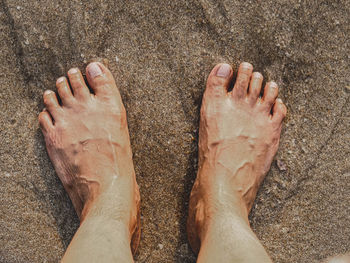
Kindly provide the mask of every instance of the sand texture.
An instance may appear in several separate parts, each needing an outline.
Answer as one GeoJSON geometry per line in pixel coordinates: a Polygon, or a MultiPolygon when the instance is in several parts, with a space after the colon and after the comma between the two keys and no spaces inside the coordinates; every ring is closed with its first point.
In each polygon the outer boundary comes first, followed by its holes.
{"type": "Polygon", "coordinates": [[[1,0],[0,7],[0,262],[58,262],[78,226],[78,219],[70,202],[49,161],[37,120],[37,114],[43,109],[42,94],[45,89],[55,89],[55,80],[66,73],[70,67],[84,67],[90,59],[105,58],[115,76],[127,110],[136,172],[142,195],[142,237],[137,262],[196,262],[188,245],[185,230],[189,192],[194,181],[196,168],[199,109],[207,75],[215,63],[227,61],[236,67],[240,61],[249,61],[269,80],[274,80],[280,84],[280,96],[289,108],[282,135],[280,149],[259,194],[251,216],[252,226],[275,262],[317,262],[325,257],[350,250],[350,62],[350,0],[309,1],[192,0],[187,1],[159,0],[126,1],[112,0],[71,1],[43,0],[39,1],[1,0]]]}

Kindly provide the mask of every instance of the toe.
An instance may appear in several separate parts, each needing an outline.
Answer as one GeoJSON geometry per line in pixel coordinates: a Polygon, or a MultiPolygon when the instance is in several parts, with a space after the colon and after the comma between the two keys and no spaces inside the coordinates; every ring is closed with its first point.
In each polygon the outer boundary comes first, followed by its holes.
{"type": "Polygon", "coordinates": [[[45,110],[40,113],[38,118],[39,122],[41,128],[44,133],[48,132],[49,130],[53,128],[53,123],[50,114],[45,110]]]}
{"type": "Polygon", "coordinates": [[[248,97],[251,104],[255,104],[260,95],[263,79],[263,78],[262,74],[258,72],[254,72],[252,75],[252,76],[249,89],[248,97]]]}
{"type": "Polygon", "coordinates": [[[244,62],[242,63],[241,63],[238,70],[236,82],[233,89],[232,94],[235,98],[245,98],[247,95],[247,91],[250,79],[252,74],[253,68],[253,67],[250,63],[244,62]]]}
{"type": "Polygon", "coordinates": [[[264,94],[262,100],[262,105],[267,109],[265,110],[270,111],[278,95],[278,85],[274,82],[271,82],[267,83],[264,90],[264,94]]]}
{"type": "Polygon", "coordinates": [[[74,98],[68,83],[67,79],[64,77],[60,77],[62,78],[57,79],[56,84],[58,94],[61,99],[62,103],[63,106],[71,104],[74,98]]]}
{"type": "Polygon", "coordinates": [[[98,62],[95,62],[91,63],[87,66],[86,71],[87,79],[96,96],[109,96],[117,93],[119,97],[119,92],[116,86],[114,78],[112,74],[107,67],[106,67],[102,64],[98,62]]]}
{"type": "Polygon", "coordinates": [[[221,97],[227,94],[228,89],[232,78],[233,72],[231,66],[225,63],[223,63],[215,66],[209,75],[207,80],[206,91],[205,93],[211,96],[216,97],[221,97]]]}
{"type": "Polygon", "coordinates": [[[61,108],[58,102],[56,95],[53,91],[49,90],[48,90],[44,92],[43,98],[44,104],[46,108],[50,114],[53,118],[55,120],[61,109],[61,108]]]}
{"type": "Polygon", "coordinates": [[[75,68],[73,68],[68,71],[68,76],[74,95],[74,97],[81,100],[85,100],[89,98],[90,98],[90,94],[91,94],[87,86],[81,73],[79,69],[75,68]]]}
{"type": "Polygon", "coordinates": [[[284,104],[281,99],[277,99],[273,107],[273,113],[272,120],[277,123],[281,123],[282,121],[285,117],[287,113],[287,109],[285,105],[284,104]]]}

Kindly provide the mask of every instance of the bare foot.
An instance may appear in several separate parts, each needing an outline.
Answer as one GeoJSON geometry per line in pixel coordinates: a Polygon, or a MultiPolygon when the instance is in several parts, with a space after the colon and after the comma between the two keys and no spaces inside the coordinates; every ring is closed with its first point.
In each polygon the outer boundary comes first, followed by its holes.
{"type": "Polygon", "coordinates": [[[199,162],[198,174],[191,193],[189,209],[188,228],[189,239],[193,250],[197,252],[208,230],[211,226],[211,222],[217,218],[232,214],[239,215],[248,223],[248,216],[255,199],[259,187],[269,169],[274,156],[278,148],[283,118],[286,114],[286,108],[280,99],[276,100],[278,93],[277,83],[271,82],[267,83],[263,97],[259,98],[263,79],[262,75],[256,72],[252,73],[253,69],[252,65],[248,63],[242,63],[239,68],[236,82],[232,91],[228,93],[228,87],[233,75],[232,68],[226,64],[219,64],[213,69],[208,78],[206,90],[203,97],[200,119],[199,142],[199,162]]]}
{"type": "Polygon", "coordinates": [[[68,72],[69,84],[65,77],[59,78],[56,83],[58,94],[63,102],[59,105],[55,92],[47,90],[44,94],[44,103],[46,108],[39,116],[39,121],[45,140],[48,153],[57,173],[70,197],[81,222],[89,215],[100,216],[107,216],[125,223],[130,231],[130,237],[133,252],[135,252],[140,238],[139,215],[139,207],[140,199],[134,171],[125,110],[118,90],[111,72],[100,63],[92,63],[87,66],[86,74],[88,82],[94,94],[90,92],[79,69],[73,68],[68,72]]]}

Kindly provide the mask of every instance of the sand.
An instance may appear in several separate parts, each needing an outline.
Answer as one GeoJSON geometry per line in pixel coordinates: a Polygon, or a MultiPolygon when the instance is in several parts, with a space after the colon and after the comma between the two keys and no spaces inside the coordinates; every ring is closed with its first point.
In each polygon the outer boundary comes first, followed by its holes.
{"type": "Polygon", "coordinates": [[[114,1],[110,0],[74,1],[39,1],[1,0],[0,5],[0,210],[0,262],[58,262],[79,224],[71,203],[54,171],[46,153],[42,136],[38,127],[37,116],[43,107],[42,94],[45,89],[54,89],[55,80],[71,67],[83,68],[90,59],[105,58],[115,76],[127,109],[136,171],[142,197],[142,239],[136,262],[196,262],[188,244],[185,229],[189,192],[195,177],[197,157],[198,120],[201,100],[207,74],[216,63],[225,61],[237,67],[239,62],[249,61],[270,80],[274,80],[280,84],[280,95],[289,109],[282,136],[280,149],[259,194],[250,219],[254,229],[275,262],[315,262],[335,254],[350,251],[350,131],[349,23],[350,2],[345,0],[333,1],[272,1],[205,0],[183,1],[114,1]]]}

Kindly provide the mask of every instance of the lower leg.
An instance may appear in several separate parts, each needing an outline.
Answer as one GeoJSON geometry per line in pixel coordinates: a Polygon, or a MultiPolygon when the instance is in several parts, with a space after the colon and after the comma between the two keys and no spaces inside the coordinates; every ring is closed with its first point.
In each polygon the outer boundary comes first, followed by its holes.
{"type": "Polygon", "coordinates": [[[239,68],[236,82],[232,91],[228,91],[233,74],[232,69],[229,65],[225,64],[218,65],[213,69],[208,78],[206,90],[203,97],[200,120],[199,141],[199,167],[197,177],[191,193],[189,209],[188,228],[189,240],[194,251],[199,253],[198,262],[272,262],[267,253],[249,226],[248,215],[255,199],[259,187],[269,169],[270,165],[278,147],[282,121],[286,113],[286,108],[280,100],[276,99],[278,91],[276,83],[270,82],[265,86],[263,98],[259,97],[261,91],[262,77],[261,73],[252,73],[252,66],[248,63],[242,63],[239,68]]]}
{"type": "Polygon", "coordinates": [[[79,263],[92,262],[133,262],[133,259],[130,247],[130,241],[127,227],[110,219],[101,217],[103,218],[90,218],[84,221],[78,230],[68,248],[61,262],[75,262],[79,263]]]}
{"type": "Polygon", "coordinates": [[[350,263],[350,253],[346,253],[348,254],[340,255],[326,259],[327,260],[322,261],[322,263],[350,263]]]}
{"type": "MultiPolygon", "coordinates": [[[[130,245],[132,236],[132,231],[130,231],[130,224],[128,220],[122,216],[129,213],[123,209],[118,209],[117,204],[126,203],[122,200],[118,200],[117,189],[109,189],[102,194],[91,206],[88,212],[82,220],[79,228],[69,246],[61,262],[134,262],[130,245]]],[[[130,188],[129,184],[124,178],[120,178],[115,183],[125,187],[130,188]]]]}
{"type": "Polygon", "coordinates": [[[271,260],[263,247],[248,225],[242,223],[240,219],[231,218],[229,219],[234,222],[228,223],[219,220],[215,223],[219,224],[212,227],[213,231],[209,231],[207,239],[204,239],[198,258],[198,262],[202,263],[207,262],[250,262],[254,263],[259,262],[263,263],[271,262],[271,260]],[[230,231],[230,235],[228,237],[226,231],[230,231]]]}
{"type": "MultiPolygon", "coordinates": [[[[233,205],[230,207],[226,207],[222,209],[217,208],[216,212],[213,212],[211,217],[206,219],[206,224],[200,240],[200,249],[198,257],[198,262],[253,262],[271,262],[271,260],[263,247],[250,227],[248,221],[247,211],[238,211],[240,205],[233,205]]],[[[220,199],[228,199],[226,195],[220,199]]],[[[231,200],[232,204],[234,204],[236,200],[231,200]]]]}
{"type": "Polygon", "coordinates": [[[250,227],[248,219],[248,208],[238,195],[234,195],[230,187],[230,183],[223,175],[207,173],[203,176],[216,178],[210,181],[211,190],[207,186],[203,189],[204,185],[197,184],[193,195],[191,201],[201,199],[204,200],[192,206],[196,209],[195,219],[197,227],[196,232],[199,252],[198,261],[202,263],[207,262],[271,262],[271,260],[258,239],[250,227]],[[202,195],[198,198],[194,195],[202,195]]]}

